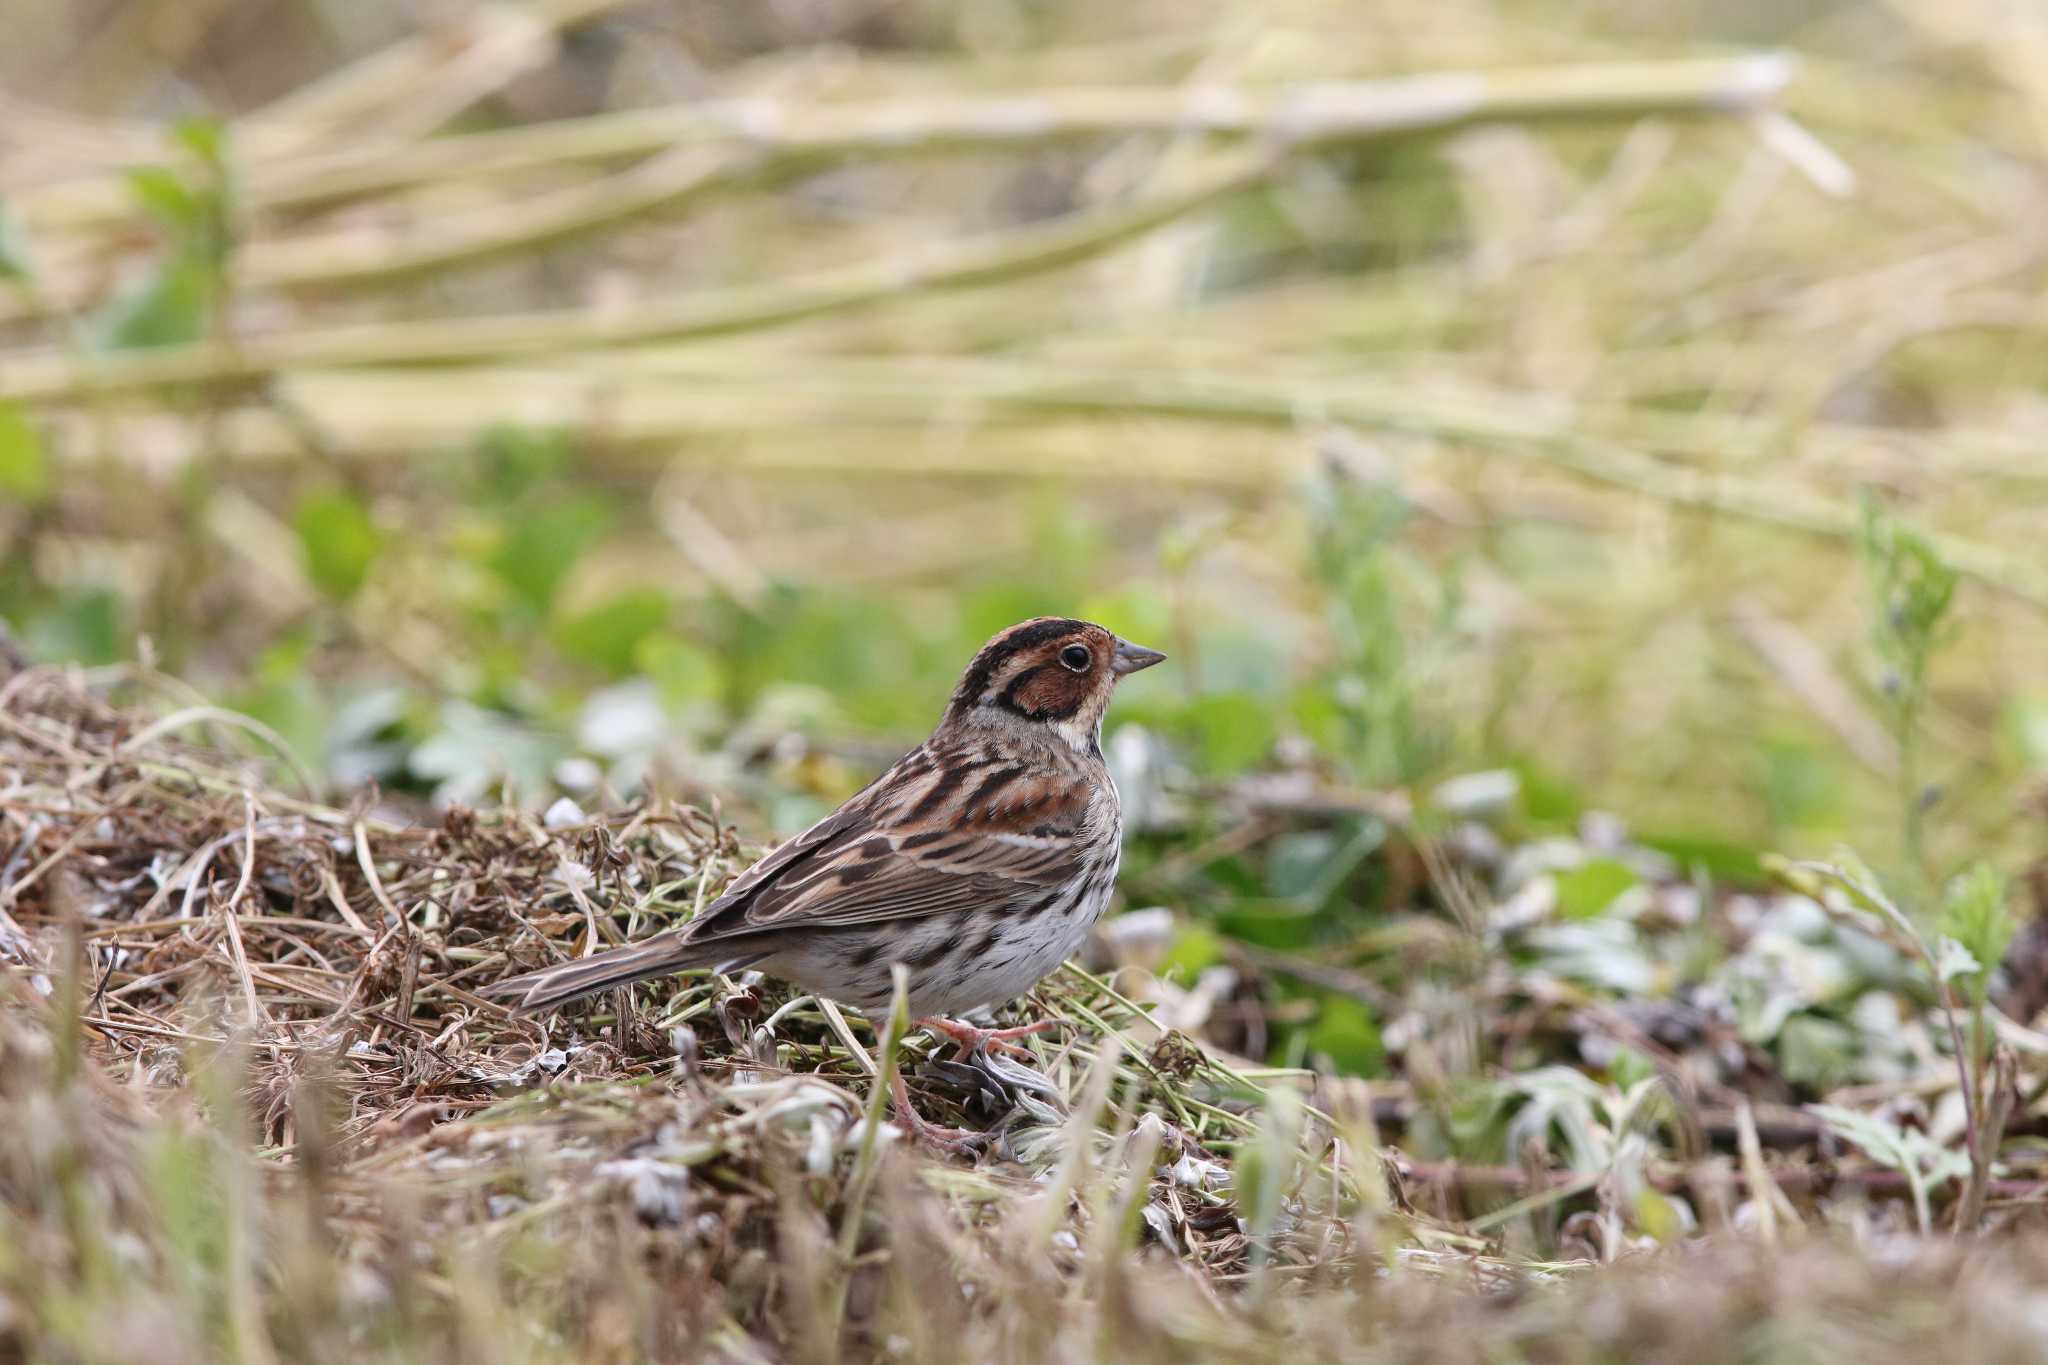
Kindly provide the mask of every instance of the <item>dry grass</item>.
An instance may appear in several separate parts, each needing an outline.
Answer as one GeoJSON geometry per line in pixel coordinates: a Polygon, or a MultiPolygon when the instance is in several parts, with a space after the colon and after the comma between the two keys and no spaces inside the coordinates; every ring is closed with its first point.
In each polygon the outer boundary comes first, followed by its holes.
{"type": "MultiPolygon", "coordinates": [[[[745,862],[733,832],[701,809],[657,800],[597,817],[456,811],[423,826],[370,806],[331,810],[275,791],[227,739],[228,713],[188,706],[152,722],[73,674],[26,669],[0,685],[6,1006],[0,1008],[0,1349],[27,1359],[277,1359],[1258,1360],[1281,1348],[1373,1360],[1463,1359],[1477,1347],[1547,1359],[1911,1358],[1936,1340],[1986,1353],[2036,1343],[2038,1320],[2009,1306],[2048,1287],[2048,1263],[2024,1216],[2048,1185],[2007,1178],[1990,1190],[2006,1238],[1974,1247],[1912,1238],[1896,1216],[1907,1182],[1850,1156],[1802,1113],[1774,1110],[1763,1137],[1783,1158],[1713,1156],[1742,1146],[1749,1105],[1722,1085],[1685,1101],[1696,1135],[1646,1162],[1619,1118],[1610,1164],[1497,1170],[1415,1161],[1380,1143],[1426,1118],[1407,1083],[1364,1084],[1232,1062],[1222,1015],[1195,1037],[1173,1032],[1098,977],[1073,968],[1024,1007],[1061,1023],[1031,1062],[959,1064],[907,1046],[925,1111],[991,1134],[979,1162],[932,1158],[880,1126],[873,1036],[769,982],[690,977],[543,1024],[512,1019],[472,991],[478,982],[687,914],[745,862]],[[1703,1240],[1642,1202],[1645,1189],[1697,1208],[1719,1232],[1703,1240]],[[1534,1256],[1527,1229],[1546,1226],[1558,1251],[1534,1256]]],[[[1470,995],[1487,1029],[1527,1030],[1534,982],[1496,980],[1470,995]]],[[[1180,998],[1139,972],[1128,980],[1166,1009],[1180,998]]]]}
{"type": "MultiPolygon", "coordinates": [[[[163,1332],[169,1358],[209,1359],[224,1341],[243,1357],[322,1358],[389,1331],[405,1355],[441,1339],[491,1359],[618,1351],[757,1335],[818,1359],[822,1342],[894,1331],[913,1281],[888,1267],[952,1262],[957,1282],[993,1296],[1027,1273],[1058,1297],[1148,1238],[1212,1297],[1249,1271],[1247,1238],[1226,1179],[1228,1153],[1256,1138],[1260,1088],[1182,1041],[1131,1038],[1132,1007],[1085,977],[1042,1002],[1065,1027],[1034,1067],[928,1061],[915,1087],[927,1110],[989,1131],[989,1164],[972,1170],[922,1159],[873,1126],[872,1049],[812,1000],[755,980],[693,979],[649,1009],[625,994],[593,1014],[544,1026],[511,1018],[471,986],[687,914],[743,864],[733,833],[697,808],[654,802],[592,820],[451,811],[433,828],[316,806],[253,786],[248,768],[114,708],[57,673],[21,672],[4,689],[10,859],[1,880],[12,1004],[1,1017],[12,1119],[5,1215],[27,1254],[0,1281],[16,1338],[103,1359],[163,1332]],[[66,1316],[108,1290],[103,1273],[133,1284],[118,1315],[66,1316]]],[[[1330,1261],[1342,1231],[1319,1217],[1272,1239],[1267,1276],[1330,1261]]],[[[1287,1158],[1327,1169],[1311,1186],[1354,1204],[1357,1173],[1343,1166],[1327,1134],[1286,1134],[1287,1158]]],[[[921,1318],[933,1341],[989,1330],[957,1296],[921,1318]]]]}

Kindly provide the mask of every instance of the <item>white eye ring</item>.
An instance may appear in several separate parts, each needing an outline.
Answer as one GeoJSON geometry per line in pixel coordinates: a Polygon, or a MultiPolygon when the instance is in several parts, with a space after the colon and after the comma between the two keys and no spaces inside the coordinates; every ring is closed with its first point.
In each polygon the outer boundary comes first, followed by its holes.
{"type": "Polygon", "coordinates": [[[1066,647],[1060,652],[1059,661],[1066,668],[1077,673],[1085,673],[1093,663],[1092,654],[1085,645],[1074,644],[1066,647]]]}

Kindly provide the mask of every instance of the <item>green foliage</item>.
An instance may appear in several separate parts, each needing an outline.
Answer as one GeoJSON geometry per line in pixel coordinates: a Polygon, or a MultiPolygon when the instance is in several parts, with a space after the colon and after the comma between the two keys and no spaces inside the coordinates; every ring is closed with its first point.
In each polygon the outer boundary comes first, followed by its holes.
{"type": "Polygon", "coordinates": [[[1418,563],[1400,540],[1411,508],[1393,484],[1339,473],[1317,486],[1311,504],[1311,570],[1325,597],[1324,613],[1337,665],[1325,683],[1341,733],[1329,737],[1363,782],[1376,785],[1417,781],[1442,760],[1448,743],[1428,705],[1428,691],[1456,604],[1455,585],[1418,563]]]}
{"type": "Polygon", "coordinates": [[[1671,857],[1682,867],[1710,881],[1735,885],[1756,885],[1768,880],[1760,851],[1753,846],[1691,835],[1674,835],[1646,832],[1638,836],[1644,846],[1671,857]]]}
{"type": "Polygon", "coordinates": [[[1370,1076],[1384,1073],[1385,1057],[1378,1024],[1369,1007],[1362,1002],[1347,996],[1327,992],[1320,997],[1314,1023],[1307,1033],[1307,1045],[1310,1055],[1322,1057],[1339,1074],[1370,1076]]]}
{"type": "Polygon", "coordinates": [[[1925,885],[1929,879],[1925,832],[1926,816],[1938,793],[1923,782],[1921,721],[1928,694],[1928,673],[1936,653],[1953,635],[1948,617],[1959,578],[1929,540],[1895,520],[1871,498],[1864,503],[1863,556],[1873,600],[1871,639],[1884,671],[1880,682],[1900,754],[1899,801],[1904,850],[1913,875],[1925,885]]]}
{"type": "Polygon", "coordinates": [[[364,582],[381,548],[382,539],[363,500],[342,488],[312,491],[301,497],[292,517],[307,574],[315,586],[331,597],[345,600],[355,595],[364,582]]]}
{"type": "Polygon", "coordinates": [[[2009,753],[2014,764],[2024,772],[2035,773],[2048,772],[2048,694],[2025,694],[2008,699],[2005,708],[2004,725],[2009,753]]]}
{"type": "Polygon", "coordinates": [[[94,322],[99,343],[111,349],[141,348],[196,341],[210,332],[217,306],[226,294],[229,259],[234,246],[234,197],[222,130],[219,124],[194,121],[175,126],[172,142],[184,155],[176,164],[137,167],[127,174],[127,188],[137,207],[158,225],[167,245],[152,269],[139,285],[114,298],[94,322]]]}
{"type": "Polygon", "coordinates": [[[1640,884],[1638,877],[1626,864],[1612,858],[1591,858],[1577,866],[1560,872],[1555,878],[1558,900],[1558,914],[1567,920],[1595,918],[1606,913],[1618,896],[1640,884]]]}
{"type": "Polygon", "coordinates": [[[208,1135],[181,1133],[168,1129],[153,1132],[140,1156],[147,1175],[153,1214],[169,1254],[169,1268],[179,1282],[177,1300],[204,1316],[192,1325],[201,1339],[221,1339],[226,1332],[224,1286],[233,1237],[228,1229],[219,1168],[221,1159],[208,1135]]]}
{"type": "Polygon", "coordinates": [[[0,496],[33,505],[46,501],[53,491],[49,457],[42,437],[34,421],[20,404],[0,398],[0,496]]]}
{"type": "Polygon", "coordinates": [[[284,634],[269,645],[252,670],[247,685],[232,698],[233,709],[261,721],[282,736],[293,752],[324,768],[331,760],[331,727],[337,718],[312,673],[316,638],[312,629],[302,628],[284,634]]]}
{"type": "Polygon", "coordinates": [[[23,286],[33,282],[34,276],[25,235],[17,218],[8,207],[4,199],[0,199],[0,280],[16,286],[23,286]]]}
{"type": "Polygon", "coordinates": [[[1841,774],[1833,755],[1808,742],[1790,739],[1764,742],[1760,747],[1765,769],[1763,789],[1773,830],[1815,825],[1838,807],[1841,795],[1841,774]]]}
{"type": "Polygon", "coordinates": [[[117,298],[97,322],[98,339],[105,348],[117,350],[171,345],[199,340],[206,332],[211,308],[218,295],[218,276],[201,260],[176,255],[160,264],[141,286],[117,298]]]}
{"type": "Polygon", "coordinates": [[[1905,1128],[1883,1117],[1835,1105],[1816,1104],[1810,1110],[1825,1119],[1837,1133],[1889,1167],[1900,1172],[1908,1181],[1920,1230],[1924,1234],[1933,1232],[1930,1194],[1945,1183],[1960,1181],[1969,1175],[1969,1159],[1933,1141],[1924,1130],[1905,1128]]]}
{"type": "Polygon", "coordinates": [[[1953,879],[1948,885],[1937,927],[1942,938],[1962,948],[1970,964],[1960,969],[1975,1000],[1982,1005],[1990,974],[2002,962],[2019,925],[2010,905],[2006,878],[1981,862],[1953,879]]]}
{"type": "Polygon", "coordinates": [[[916,643],[899,618],[882,603],[825,592],[779,589],[761,613],[733,615],[720,643],[729,666],[736,710],[748,707],[773,685],[796,683],[825,689],[840,681],[847,689],[839,703],[872,724],[911,728],[932,723],[938,698],[917,695],[916,643]]]}
{"type": "Polygon", "coordinates": [[[1881,660],[1892,670],[1884,690],[1903,704],[1924,689],[1926,669],[1940,645],[1949,637],[1947,618],[1958,582],[1958,576],[1926,538],[1893,518],[1872,499],[1864,503],[1863,550],[1874,601],[1872,639],[1881,660]]]}
{"type": "Polygon", "coordinates": [[[558,429],[498,424],[482,433],[462,470],[460,492],[471,500],[495,506],[515,506],[525,501],[554,495],[575,473],[575,449],[571,433],[558,429]]]}
{"type": "Polygon", "coordinates": [[[1224,960],[1228,953],[1225,939],[1208,926],[1191,922],[1181,928],[1157,968],[1160,975],[1187,984],[1197,979],[1202,971],[1224,960]]]}
{"type": "Polygon", "coordinates": [[[439,800],[463,804],[478,804],[502,785],[511,799],[532,801],[546,792],[556,766],[571,750],[561,735],[519,723],[514,718],[465,703],[449,703],[438,712],[430,735],[413,750],[407,762],[412,776],[431,783],[439,800]]]}
{"type": "Polygon", "coordinates": [[[634,645],[634,665],[639,672],[654,682],[664,701],[672,708],[720,700],[725,690],[723,673],[716,658],[708,651],[686,639],[660,631],[644,634],[634,645]]]}
{"type": "Polygon", "coordinates": [[[1217,917],[1217,925],[1227,936],[1263,947],[1287,951],[1296,951],[1310,947],[1318,936],[1318,921],[1313,909],[1292,903],[1244,901],[1232,905],[1217,917]]]}
{"type": "Polygon", "coordinates": [[[1176,706],[1155,704],[1153,711],[1168,714],[1170,731],[1187,746],[1189,757],[1204,770],[1221,775],[1240,773],[1262,765],[1270,756],[1277,733],[1277,716],[1270,700],[1240,691],[1199,695],[1176,706]]]}
{"type": "Polygon", "coordinates": [[[1823,1093],[1850,1080],[1862,1051],[1860,1039],[1852,1028],[1834,1019],[1819,1014],[1803,1013],[1789,1017],[1775,1037],[1780,1066],[1787,1080],[1823,1093]]]}
{"type": "Polygon", "coordinates": [[[605,536],[613,521],[611,506],[600,494],[589,493],[545,499],[527,508],[502,532],[498,546],[487,555],[486,563],[525,608],[538,617],[546,615],[557,593],[576,563],[605,536]]]}
{"type": "Polygon", "coordinates": [[[30,654],[38,658],[81,662],[88,665],[110,663],[123,656],[128,640],[123,599],[114,590],[102,587],[84,587],[62,591],[39,603],[37,609],[27,617],[21,632],[30,654]]]}
{"type": "Polygon", "coordinates": [[[1575,824],[1587,808],[1584,798],[1568,781],[1559,776],[1540,759],[1526,755],[1517,758],[1510,766],[1515,774],[1522,812],[1531,823],[1540,828],[1563,828],[1575,824]]]}
{"type": "Polygon", "coordinates": [[[1270,1259],[1270,1235],[1287,1199],[1304,1173],[1300,1136],[1303,1119],[1301,1099],[1286,1087],[1277,1087],[1269,1093],[1253,1139],[1239,1149],[1233,1189],[1253,1240],[1251,1252],[1255,1273],[1270,1259]]]}
{"type": "Polygon", "coordinates": [[[593,607],[558,621],[552,629],[553,642],[566,659],[616,678],[634,671],[642,662],[642,647],[667,623],[673,608],[667,595],[655,588],[634,588],[617,595],[593,607]]]}
{"type": "MultiPolygon", "coordinates": [[[[1983,1196],[1996,1156],[2016,1075],[2011,1057],[1994,1054],[1996,1036],[1987,1002],[1988,979],[2017,930],[2006,907],[2006,888],[2002,877],[1981,865],[1951,884],[1942,916],[1943,933],[1931,945],[1919,927],[1853,855],[1837,854],[1838,866],[1803,864],[1787,869],[1792,876],[1816,879],[1846,891],[1860,907],[1875,912],[1912,945],[1946,1021],[1966,1113],[1966,1152],[1933,1149],[1924,1134],[1916,1133],[1911,1153],[1925,1157],[1924,1147],[1940,1158],[1940,1170],[1969,1174],[1971,1191],[1961,1220],[1981,1217],[1983,1196]],[[1951,987],[1958,980],[1964,981],[1968,998],[1965,1008],[1957,1007],[1951,987]],[[1958,1016],[1967,1013],[1967,1043],[1958,1016]]],[[[1925,1186],[1920,1173],[1897,1150],[1887,1154],[1870,1145],[1872,1129],[1861,1136],[1850,1135],[1873,1153],[1900,1165],[1914,1183],[1914,1197],[1923,1232],[1930,1226],[1925,1186]]]]}

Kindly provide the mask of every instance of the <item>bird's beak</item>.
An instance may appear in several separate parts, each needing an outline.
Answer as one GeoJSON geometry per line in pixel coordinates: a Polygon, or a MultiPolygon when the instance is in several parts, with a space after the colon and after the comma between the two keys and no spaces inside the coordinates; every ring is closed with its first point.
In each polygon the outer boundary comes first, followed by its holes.
{"type": "Polygon", "coordinates": [[[1163,653],[1119,639],[1112,658],[1112,672],[1117,675],[1127,675],[1148,668],[1161,662],[1167,657],[1163,653]]]}

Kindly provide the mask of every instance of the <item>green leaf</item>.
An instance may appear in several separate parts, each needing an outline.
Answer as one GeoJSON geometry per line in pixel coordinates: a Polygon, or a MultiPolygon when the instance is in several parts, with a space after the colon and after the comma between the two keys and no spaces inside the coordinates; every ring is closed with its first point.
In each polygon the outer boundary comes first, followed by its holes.
{"type": "Polygon", "coordinates": [[[25,235],[17,219],[7,211],[4,202],[0,202],[0,279],[23,283],[30,282],[34,276],[25,235]]]}
{"type": "Polygon", "coordinates": [[[1763,859],[1758,850],[1745,845],[1695,835],[1670,835],[1645,833],[1637,836],[1637,842],[1645,847],[1667,854],[1690,873],[1704,875],[1716,881],[1751,886],[1767,878],[1763,859]]]}
{"type": "Polygon", "coordinates": [[[1294,689],[1285,700],[1286,712],[1294,727],[1308,740],[1322,750],[1334,750],[1344,742],[1348,713],[1335,696],[1332,688],[1321,680],[1294,689]]]}
{"type": "Polygon", "coordinates": [[[328,729],[334,713],[333,699],[323,694],[311,675],[303,674],[273,677],[237,693],[232,700],[233,709],[267,724],[284,739],[292,751],[312,761],[325,762],[328,754],[328,729]]]}
{"type": "Polygon", "coordinates": [[[1806,1106],[1807,1111],[1820,1117],[1840,1136],[1862,1148],[1870,1157],[1903,1172],[1924,1175],[1930,1184],[1966,1178],[1970,1169],[1969,1157],[1961,1151],[1937,1145],[1924,1131],[1905,1128],[1883,1117],[1835,1105],[1817,1103],[1806,1106]]]}
{"type": "Polygon", "coordinates": [[[1301,1096],[1282,1085],[1269,1090],[1254,1138],[1238,1147],[1232,1190],[1254,1238],[1268,1237],[1289,1191],[1296,1185],[1303,1157],[1301,1096]]]}
{"type": "Polygon", "coordinates": [[[1646,1186],[1636,1191],[1634,1212],[1636,1224],[1658,1242],[1666,1244],[1675,1242],[1683,1235],[1684,1225],[1670,1200],[1652,1188],[1646,1186]]]}
{"type": "Polygon", "coordinates": [[[463,489],[464,496],[473,503],[497,505],[518,501],[567,473],[576,454],[568,433],[557,429],[505,425],[488,429],[479,440],[476,448],[475,487],[463,489]]]}
{"type": "Polygon", "coordinates": [[[175,170],[164,166],[142,166],[129,169],[125,178],[131,196],[142,210],[175,235],[182,236],[191,232],[203,218],[202,197],[175,170]]]}
{"type": "Polygon", "coordinates": [[[147,1132],[139,1151],[144,1177],[140,1183],[149,1204],[152,1226],[161,1230],[165,1251],[193,1277],[193,1283],[211,1283],[210,1276],[225,1258],[225,1249],[230,1243],[224,1212],[228,1206],[205,1135],[158,1128],[147,1132]]]}
{"type": "Polygon", "coordinates": [[[1309,1033],[1308,1046],[1312,1054],[1322,1054],[1340,1074],[1375,1075],[1384,1069],[1384,1052],[1376,1020],[1365,1004],[1349,996],[1330,994],[1323,996],[1315,1023],[1309,1033]]]}
{"type": "Polygon", "coordinates": [[[1273,897],[1285,899],[1303,897],[1323,884],[1325,869],[1341,847],[1338,833],[1332,830],[1305,830],[1276,836],[1268,848],[1266,861],[1267,889],[1273,897]]]}
{"type": "Polygon", "coordinates": [[[1555,880],[1558,897],[1558,912],[1561,918],[1569,920],[1591,919],[1603,915],[1620,895],[1638,885],[1638,877],[1628,866],[1615,859],[1590,859],[1577,867],[1556,874],[1555,880]]]}
{"type": "Polygon", "coordinates": [[[217,175],[225,172],[227,153],[225,125],[218,119],[206,117],[181,119],[172,129],[172,141],[195,156],[211,171],[217,175]]]}
{"type": "Polygon", "coordinates": [[[2010,907],[2006,878],[1981,862],[1953,880],[1946,890],[1939,925],[1942,952],[1936,960],[1942,977],[1973,976],[1988,968],[1995,968],[2003,959],[2019,925],[2010,907]]]}
{"type": "Polygon", "coordinates": [[[672,607],[667,595],[656,589],[640,588],[626,591],[597,606],[558,623],[552,631],[555,645],[565,657],[616,678],[634,670],[640,646],[667,622],[672,607]]]}
{"type": "Polygon", "coordinates": [[[114,662],[120,655],[123,638],[121,600],[111,589],[89,588],[66,593],[52,608],[33,615],[24,623],[22,634],[32,656],[43,659],[76,661],[87,665],[114,662]]]}
{"type": "Polygon", "coordinates": [[[1157,967],[1158,975],[1179,980],[1184,983],[1193,982],[1203,970],[1223,960],[1226,953],[1225,940],[1206,925],[1189,924],[1182,927],[1157,967]]]}
{"type": "Polygon", "coordinates": [[[724,689],[724,678],[717,660],[707,651],[686,640],[671,634],[656,632],[642,637],[634,647],[634,667],[654,683],[663,701],[671,707],[681,707],[695,703],[721,700],[724,689]]]}
{"type": "Polygon", "coordinates": [[[472,805],[501,784],[509,784],[516,801],[522,794],[529,799],[546,790],[555,766],[570,750],[563,737],[515,717],[452,700],[442,705],[436,730],[412,751],[407,764],[413,775],[436,782],[436,800],[472,805]]]}
{"type": "Polygon", "coordinates": [[[1794,1083],[1824,1090],[1843,1083],[1853,1075],[1861,1053],[1861,1042],[1853,1029],[1835,1020],[1810,1013],[1795,1013],[1787,1019],[1778,1034],[1777,1045],[1780,1067],[1786,1078],[1794,1083]]]}
{"type": "Polygon", "coordinates": [[[930,726],[932,704],[942,698],[972,646],[962,647],[957,640],[938,657],[920,665],[920,651],[901,610],[870,594],[842,595],[827,590],[783,588],[771,594],[760,613],[733,614],[721,640],[721,661],[729,677],[734,708],[745,711],[766,695],[795,682],[824,690],[859,723],[881,730],[930,726]]]}
{"type": "Polygon", "coordinates": [[[381,538],[363,501],[343,489],[312,491],[300,499],[293,518],[309,578],[328,596],[342,600],[350,598],[360,589],[381,548],[381,538]]]}
{"type": "Polygon", "coordinates": [[[1626,1046],[1618,1046],[1606,1069],[1609,1082],[1625,1090],[1659,1075],[1659,1069],[1655,1061],[1641,1052],[1626,1046]]]}
{"type": "Polygon", "coordinates": [[[50,494],[51,482],[47,453],[39,431],[23,407],[13,401],[0,399],[0,493],[32,506],[45,501],[50,494]]]}
{"type": "Polygon", "coordinates": [[[583,555],[604,536],[612,519],[603,499],[595,495],[566,497],[542,504],[521,516],[487,561],[488,566],[531,610],[544,615],[566,577],[583,555]]]}
{"type": "Polygon", "coordinates": [[[1586,809],[1580,794],[1567,781],[1539,766],[1535,760],[1524,758],[1511,765],[1519,780],[1522,810],[1528,820],[1538,826],[1563,826],[1575,823],[1586,809]]]}
{"type": "Polygon", "coordinates": [[[2012,753],[2021,767],[2032,773],[2048,772],[2048,694],[2036,694],[2010,698],[2005,707],[2004,727],[2012,753]]]}
{"type": "Polygon", "coordinates": [[[1981,964],[1968,948],[1956,939],[1944,934],[1938,937],[1935,950],[1935,968],[1938,979],[1947,981],[1962,977],[1974,976],[1982,970],[1981,964]]]}
{"type": "Polygon", "coordinates": [[[1873,636],[1880,657],[1896,673],[1902,697],[1910,698],[1922,685],[1929,659],[1945,638],[1943,626],[1960,577],[1928,539],[1894,518],[1872,498],[1864,503],[1863,553],[1875,601],[1873,636]]]}
{"type": "Polygon", "coordinates": [[[1838,765],[1816,748],[1799,742],[1767,742],[1761,745],[1764,759],[1764,794],[1775,827],[1810,826],[1823,823],[1840,805],[1840,774],[1838,765]]]}
{"type": "Polygon", "coordinates": [[[1217,774],[1229,774],[1246,770],[1266,759],[1276,739],[1276,719],[1272,704],[1243,692],[1204,695],[1185,705],[1177,716],[1176,729],[1191,739],[1205,770],[1217,774]]]}
{"type": "Polygon", "coordinates": [[[115,297],[95,320],[93,330],[107,349],[134,349],[193,342],[205,334],[218,283],[218,271],[207,262],[182,252],[168,256],[140,287],[115,297]]]}
{"type": "Polygon", "coordinates": [[[1260,946],[1285,951],[1299,950],[1310,946],[1315,936],[1317,915],[1291,903],[1274,904],[1252,901],[1237,903],[1219,917],[1217,926],[1228,936],[1260,946]]]}

